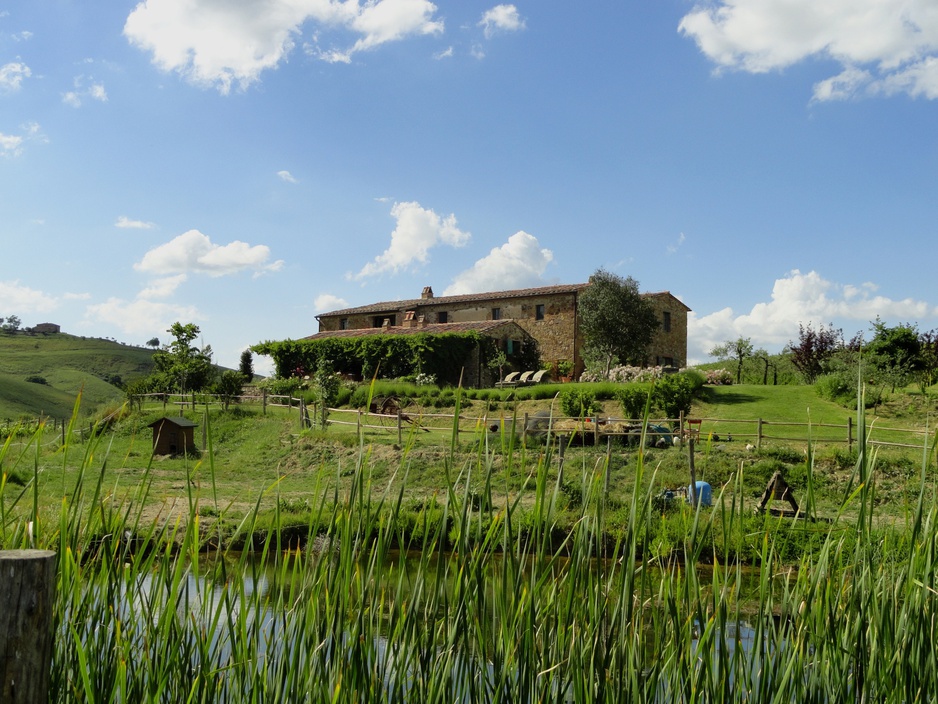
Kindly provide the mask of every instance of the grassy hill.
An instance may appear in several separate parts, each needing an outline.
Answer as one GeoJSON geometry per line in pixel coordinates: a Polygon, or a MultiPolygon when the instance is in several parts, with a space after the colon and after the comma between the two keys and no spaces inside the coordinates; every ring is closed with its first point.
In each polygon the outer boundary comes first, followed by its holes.
{"type": "Polygon", "coordinates": [[[42,414],[59,418],[70,417],[78,390],[83,390],[82,411],[86,414],[92,412],[99,406],[123,399],[123,391],[113,383],[127,382],[149,373],[152,368],[152,350],[95,338],[85,338],[62,333],[33,335],[21,333],[0,335],[0,420],[15,419],[24,414],[35,416],[42,414]],[[44,379],[45,383],[26,379],[44,379]]]}

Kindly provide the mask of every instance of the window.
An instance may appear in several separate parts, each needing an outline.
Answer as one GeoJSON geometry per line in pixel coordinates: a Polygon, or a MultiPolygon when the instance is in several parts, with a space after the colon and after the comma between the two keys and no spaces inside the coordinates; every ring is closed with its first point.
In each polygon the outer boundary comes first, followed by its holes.
{"type": "Polygon", "coordinates": [[[348,330],[349,328],[349,319],[347,318],[341,318],[339,324],[339,329],[342,330],[348,330]]]}
{"type": "Polygon", "coordinates": [[[449,322],[448,316],[448,312],[444,311],[440,311],[437,315],[438,323],[444,324],[449,322]]]}
{"type": "Polygon", "coordinates": [[[535,307],[535,320],[544,320],[545,314],[545,308],[544,304],[537,304],[535,307]]]}
{"type": "Polygon", "coordinates": [[[500,320],[501,318],[501,309],[497,307],[493,307],[491,311],[491,319],[494,320],[500,320]]]}
{"type": "Polygon", "coordinates": [[[506,355],[513,355],[515,351],[515,341],[511,339],[506,339],[506,355]]]}
{"type": "Polygon", "coordinates": [[[663,332],[671,332],[671,313],[666,311],[663,314],[663,332]]]}

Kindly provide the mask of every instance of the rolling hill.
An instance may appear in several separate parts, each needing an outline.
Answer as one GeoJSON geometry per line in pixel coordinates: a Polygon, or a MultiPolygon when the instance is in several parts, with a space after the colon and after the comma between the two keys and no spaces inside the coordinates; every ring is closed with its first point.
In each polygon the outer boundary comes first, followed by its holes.
{"type": "Polygon", "coordinates": [[[149,374],[153,366],[151,349],[129,346],[105,339],[79,337],[63,333],[51,334],[33,334],[20,332],[13,334],[0,334],[0,420],[14,420],[25,414],[34,417],[40,414],[64,419],[71,415],[77,394],[82,390],[82,414],[91,413],[101,405],[122,400],[124,395],[118,385],[149,374]]]}

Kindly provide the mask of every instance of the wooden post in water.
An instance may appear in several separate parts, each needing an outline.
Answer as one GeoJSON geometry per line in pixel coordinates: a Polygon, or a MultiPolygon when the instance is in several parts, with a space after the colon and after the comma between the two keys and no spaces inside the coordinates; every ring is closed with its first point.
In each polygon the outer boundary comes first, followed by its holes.
{"type": "Polygon", "coordinates": [[[56,552],[44,550],[0,550],[0,700],[5,704],[46,704],[49,700],[49,689],[53,639],[53,608],[55,597],[56,552]]]}

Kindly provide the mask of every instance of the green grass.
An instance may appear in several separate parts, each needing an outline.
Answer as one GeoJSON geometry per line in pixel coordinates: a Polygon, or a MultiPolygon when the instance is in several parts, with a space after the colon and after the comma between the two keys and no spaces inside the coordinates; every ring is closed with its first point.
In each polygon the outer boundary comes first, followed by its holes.
{"type": "Polygon", "coordinates": [[[121,400],[124,396],[120,389],[105,381],[104,377],[118,375],[125,382],[149,373],[152,368],[152,350],[124,345],[103,339],[85,338],[64,334],[29,335],[19,334],[0,334],[0,420],[18,418],[21,414],[44,415],[64,419],[70,417],[76,394],[83,389],[85,413],[91,413],[101,405],[121,400]],[[24,382],[25,378],[32,375],[43,377],[49,385],[24,382]]]}

